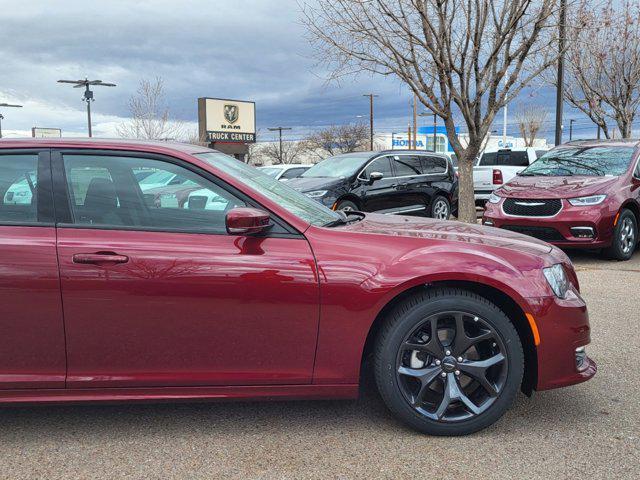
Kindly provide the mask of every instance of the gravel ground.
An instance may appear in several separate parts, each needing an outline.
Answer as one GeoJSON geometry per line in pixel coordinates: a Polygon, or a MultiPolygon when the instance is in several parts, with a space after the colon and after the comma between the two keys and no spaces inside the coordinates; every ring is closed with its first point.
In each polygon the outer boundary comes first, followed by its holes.
{"type": "Polygon", "coordinates": [[[584,253],[572,254],[590,310],[593,342],[588,351],[599,365],[599,372],[591,382],[569,388],[536,394],[531,400],[522,396],[502,420],[489,429],[465,438],[433,438],[411,432],[395,421],[387,412],[371,386],[365,386],[363,397],[357,402],[302,402],[108,406],[55,406],[0,409],[0,478],[268,478],[454,478],[458,480],[469,478],[640,478],[640,372],[631,357],[640,351],[638,296],[640,289],[640,251],[627,263],[601,261],[597,256],[584,253]]]}

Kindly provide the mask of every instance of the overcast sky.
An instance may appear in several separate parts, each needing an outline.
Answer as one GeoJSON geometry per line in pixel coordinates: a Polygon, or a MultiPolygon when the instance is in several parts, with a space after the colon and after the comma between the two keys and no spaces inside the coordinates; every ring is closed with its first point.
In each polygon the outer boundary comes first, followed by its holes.
{"type": "MultiPolygon", "coordinates": [[[[339,84],[326,82],[326,73],[316,65],[299,19],[298,5],[295,0],[129,0],[78,1],[74,0],[0,0],[1,38],[0,102],[24,104],[23,109],[3,109],[5,134],[12,136],[27,134],[33,126],[60,127],[67,134],[85,134],[86,118],[81,90],[55,83],[59,79],[99,79],[117,84],[116,88],[96,87],[93,108],[95,135],[113,136],[115,126],[127,117],[127,102],[142,78],[163,77],[168,104],[173,115],[187,122],[196,122],[197,97],[204,96],[256,100],[258,126],[264,140],[272,136],[265,128],[278,125],[295,127],[290,135],[295,137],[314,127],[357,121],[357,115],[368,115],[368,100],[361,95],[372,91],[379,95],[376,106],[377,124],[380,130],[404,132],[410,117],[410,93],[393,79],[362,76],[339,84]]],[[[538,101],[551,105],[550,92],[536,92],[538,101]]],[[[510,125],[509,133],[517,133],[510,125]]]]}

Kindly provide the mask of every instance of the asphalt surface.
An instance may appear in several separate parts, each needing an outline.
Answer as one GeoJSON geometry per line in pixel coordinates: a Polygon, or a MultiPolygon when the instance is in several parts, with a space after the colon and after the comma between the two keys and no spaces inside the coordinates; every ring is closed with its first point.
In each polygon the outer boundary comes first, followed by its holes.
{"type": "Polygon", "coordinates": [[[411,432],[393,419],[370,386],[366,386],[361,400],[353,401],[103,406],[55,406],[0,409],[0,478],[266,478],[389,478],[468,479],[574,478],[623,479],[640,478],[640,372],[636,355],[640,352],[639,338],[640,251],[627,263],[604,261],[589,253],[572,254],[590,310],[593,342],[588,351],[600,367],[595,379],[577,386],[535,394],[531,400],[521,395],[513,408],[494,426],[470,437],[441,439],[411,432]]]}

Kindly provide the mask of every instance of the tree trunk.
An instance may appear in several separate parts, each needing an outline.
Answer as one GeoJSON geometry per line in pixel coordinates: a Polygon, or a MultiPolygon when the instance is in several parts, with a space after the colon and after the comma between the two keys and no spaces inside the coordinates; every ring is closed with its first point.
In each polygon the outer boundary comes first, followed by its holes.
{"type": "Polygon", "coordinates": [[[632,134],[631,130],[632,120],[628,118],[624,117],[619,117],[617,120],[618,127],[620,131],[622,138],[625,139],[631,138],[631,134],[632,134]]]}
{"type": "Polygon", "coordinates": [[[479,152],[479,147],[470,145],[459,156],[458,167],[459,181],[458,186],[459,190],[458,195],[458,219],[463,222],[470,223],[477,223],[477,217],[475,207],[475,203],[473,179],[473,167],[476,157],[479,152]]]}

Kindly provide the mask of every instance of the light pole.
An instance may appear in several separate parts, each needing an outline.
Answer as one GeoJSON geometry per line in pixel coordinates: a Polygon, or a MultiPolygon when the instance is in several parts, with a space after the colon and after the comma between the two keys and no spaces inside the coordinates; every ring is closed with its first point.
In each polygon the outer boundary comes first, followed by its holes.
{"type": "Polygon", "coordinates": [[[92,101],[94,101],[93,91],[88,87],[93,86],[98,86],[115,87],[117,84],[110,83],[106,83],[101,80],[89,80],[86,78],[83,80],[58,80],[58,83],[66,83],[75,85],[73,88],[80,88],[84,87],[85,91],[82,100],[87,103],[87,105],[88,136],[92,138],[92,132],[91,109],[90,105],[92,101]]]}
{"type": "MultiPolygon", "coordinates": [[[[21,108],[22,108],[22,105],[12,104],[4,103],[0,103],[0,108],[4,107],[21,108]]],[[[4,117],[1,113],[0,115],[0,138],[2,138],[2,127],[1,122],[4,118],[4,117]]]]}
{"type": "Polygon", "coordinates": [[[562,128],[564,84],[564,61],[565,39],[566,7],[566,0],[560,0],[559,38],[558,43],[559,55],[557,65],[557,80],[556,103],[555,134],[555,144],[559,146],[562,142],[562,128]]]}
{"type": "Polygon", "coordinates": [[[365,94],[362,96],[369,97],[370,103],[370,116],[369,114],[370,122],[370,149],[372,152],[374,148],[373,143],[374,145],[374,98],[379,96],[371,93],[369,94],[365,94]]]}
{"type": "Polygon", "coordinates": [[[572,136],[573,124],[575,121],[574,119],[570,119],[569,122],[569,141],[572,141],[572,136]]]}
{"type": "Polygon", "coordinates": [[[279,150],[280,162],[283,163],[283,150],[282,135],[282,131],[285,130],[290,130],[293,128],[287,127],[283,127],[279,126],[281,127],[276,127],[268,128],[269,131],[278,131],[279,133],[279,150]]]}
{"type": "MultiPolygon", "coordinates": [[[[436,148],[436,144],[437,136],[436,138],[437,122],[437,114],[435,113],[430,113],[424,112],[419,114],[419,116],[424,117],[429,116],[433,116],[433,150],[434,154],[437,150],[436,148]]],[[[425,140],[425,151],[426,149],[426,142],[425,140]]]]}

